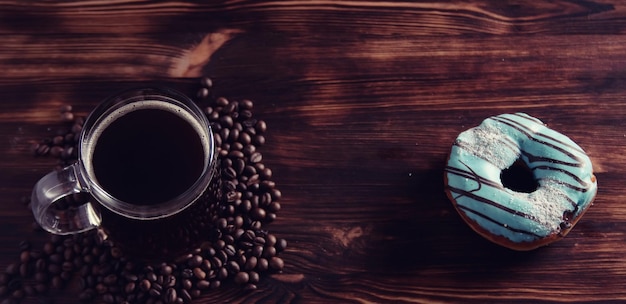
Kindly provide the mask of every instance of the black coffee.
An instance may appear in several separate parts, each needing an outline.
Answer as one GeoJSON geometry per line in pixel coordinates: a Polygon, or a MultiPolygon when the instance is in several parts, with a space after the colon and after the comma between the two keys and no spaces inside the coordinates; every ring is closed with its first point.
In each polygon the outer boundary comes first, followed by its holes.
{"type": "Polygon", "coordinates": [[[132,108],[114,113],[109,119],[110,123],[96,131],[95,142],[92,158],[92,169],[98,182],[104,190],[116,198],[130,204],[141,205],[149,205],[158,204],[172,199],[188,190],[200,176],[205,166],[205,150],[200,136],[190,119],[181,114],[181,110],[161,102],[142,102],[132,108]]]}

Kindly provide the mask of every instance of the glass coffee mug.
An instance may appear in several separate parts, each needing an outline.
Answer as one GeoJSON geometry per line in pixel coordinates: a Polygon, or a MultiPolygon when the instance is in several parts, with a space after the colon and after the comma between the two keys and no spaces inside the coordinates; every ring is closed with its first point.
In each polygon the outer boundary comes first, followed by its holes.
{"type": "Polygon", "coordinates": [[[213,135],[207,118],[194,102],[182,94],[171,89],[145,88],[126,91],[105,100],[85,120],[78,144],[78,162],[59,171],[51,172],[38,181],[33,190],[31,200],[33,215],[42,228],[54,234],[67,235],[98,229],[117,246],[125,252],[146,257],[159,257],[176,253],[187,249],[199,240],[206,239],[220,193],[219,178],[217,174],[217,157],[213,135]],[[91,198],[88,203],[71,205],[61,202],[78,193],[88,193],[91,198]]]}

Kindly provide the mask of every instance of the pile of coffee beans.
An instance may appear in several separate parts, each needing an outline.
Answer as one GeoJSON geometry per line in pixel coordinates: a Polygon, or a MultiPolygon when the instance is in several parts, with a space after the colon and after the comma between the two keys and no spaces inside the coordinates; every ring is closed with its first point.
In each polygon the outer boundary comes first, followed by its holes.
{"type": "MultiPolygon", "coordinates": [[[[50,294],[71,285],[80,287],[79,300],[84,303],[98,302],[111,303],[187,303],[225,284],[236,284],[246,291],[255,290],[264,273],[282,272],[284,261],[278,256],[287,246],[286,240],[269,233],[265,227],[275,219],[280,208],[281,193],[272,180],[272,170],[263,164],[263,158],[259,149],[265,142],[266,122],[253,116],[253,102],[249,100],[236,101],[214,96],[211,79],[203,78],[195,100],[204,111],[212,127],[219,153],[218,159],[221,173],[220,200],[212,205],[207,220],[208,237],[195,248],[177,257],[159,260],[143,260],[124,254],[123,250],[104,238],[98,230],[71,236],[50,235],[49,239],[40,249],[26,240],[19,244],[19,257],[0,274],[0,298],[4,299],[2,303],[17,303],[28,297],[40,299],[44,303],[51,303],[50,294]]],[[[64,106],[59,113],[67,128],[50,138],[45,139],[32,148],[36,156],[49,155],[58,159],[57,170],[76,161],[78,137],[82,129],[84,118],[73,113],[71,106],[64,106]]],[[[64,204],[71,207],[85,202],[90,197],[80,194],[66,197],[64,204]]]]}

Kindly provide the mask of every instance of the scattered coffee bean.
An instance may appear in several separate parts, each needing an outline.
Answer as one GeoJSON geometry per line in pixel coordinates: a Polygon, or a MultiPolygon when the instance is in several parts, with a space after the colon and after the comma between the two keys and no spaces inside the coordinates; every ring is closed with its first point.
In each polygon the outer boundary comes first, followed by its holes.
{"type": "Polygon", "coordinates": [[[234,278],[234,282],[241,285],[246,284],[249,280],[249,273],[245,272],[238,272],[235,276],[234,278]]]}
{"type": "MultiPolygon", "coordinates": [[[[30,296],[39,296],[48,292],[49,288],[62,289],[77,275],[81,290],[78,299],[82,302],[127,303],[188,303],[213,289],[219,288],[225,280],[230,280],[248,290],[255,290],[262,274],[268,271],[281,272],[285,263],[277,255],[287,247],[286,241],[268,233],[264,225],[274,220],[281,207],[279,201],[282,195],[272,180],[272,171],[263,164],[263,157],[259,148],[266,142],[267,123],[252,116],[253,102],[246,99],[239,101],[213,96],[212,80],[206,77],[201,79],[196,101],[203,110],[212,127],[219,152],[218,162],[221,166],[217,176],[223,181],[217,190],[222,199],[210,207],[206,216],[192,219],[210,232],[208,238],[198,247],[171,261],[150,262],[134,259],[124,254],[124,250],[94,231],[72,236],[51,235],[49,240],[38,251],[27,241],[20,243],[18,262],[10,264],[0,276],[0,299],[12,300],[30,296]]],[[[57,170],[72,163],[77,159],[78,140],[84,121],[83,116],[75,114],[71,106],[63,106],[60,111],[64,127],[53,136],[32,146],[35,156],[50,156],[58,159],[57,170]]],[[[59,202],[59,211],[75,208],[90,199],[89,195],[77,194],[59,202]]],[[[199,231],[181,231],[179,237],[186,238],[199,231]]],[[[23,205],[27,206],[30,199],[26,198],[23,205]]],[[[35,229],[41,230],[35,222],[35,229]]]]}

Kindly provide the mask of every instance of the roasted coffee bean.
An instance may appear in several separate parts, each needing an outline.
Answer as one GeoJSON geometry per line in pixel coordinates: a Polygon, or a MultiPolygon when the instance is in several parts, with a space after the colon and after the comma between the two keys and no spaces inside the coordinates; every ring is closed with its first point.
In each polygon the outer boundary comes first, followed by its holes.
{"type": "Polygon", "coordinates": [[[193,277],[193,270],[188,268],[186,268],[181,271],[181,277],[185,279],[189,279],[193,277]]]}
{"type": "Polygon", "coordinates": [[[172,275],[167,275],[169,276],[165,276],[164,279],[163,287],[168,288],[175,287],[177,281],[176,277],[172,275]]]}
{"type": "Polygon", "coordinates": [[[269,261],[269,266],[273,269],[277,271],[282,271],[282,270],[284,266],[284,261],[279,257],[275,257],[274,255],[269,261]]]}
{"type": "Polygon", "coordinates": [[[151,287],[151,282],[147,279],[143,279],[142,281],[141,279],[139,286],[142,291],[147,292],[151,287]]]}
{"type": "Polygon", "coordinates": [[[14,299],[23,299],[25,297],[25,293],[23,289],[20,289],[13,291],[11,295],[14,299]]]}
{"type": "Polygon", "coordinates": [[[108,294],[104,294],[102,298],[104,302],[108,304],[111,303],[115,303],[115,297],[110,293],[106,293],[108,294]]]}
{"type": "Polygon", "coordinates": [[[265,248],[264,246],[262,257],[269,259],[275,256],[276,254],[276,248],[272,246],[266,246],[265,248]]]}
{"type": "Polygon", "coordinates": [[[107,292],[108,292],[108,288],[105,284],[101,283],[98,283],[95,287],[96,292],[101,295],[107,292]]]}
{"type": "Polygon", "coordinates": [[[259,152],[255,152],[251,154],[249,158],[251,163],[258,163],[262,161],[262,154],[259,152]]]}
{"type": "Polygon", "coordinates": [[[125,293],[129,294],[133,292],[134,292],[136,286],[135,282],[133,282],[131,281],[126,284],[124,288],[125,293]]]}
{"type": "Polygon", "coordinates": [[[69,281],[72,277],[73,276],[72,272],[65,272],[65,271],[60,274],[61,279],[65,281],[69,281]]]}
{"type": "Polygon", "coordinates": [[[41,283],[38,283],[34,285],[34,287],[35,291],[40,294],[46,293],[48,290],[48,286],[45,284],[41,283]]]}
{"type": "Polygon", "coordinates": [[[205,87],[199,89],[196,95],[199,99],[204,99],[208,97],[210,92],[209,93],[209,89],[205,87]]]}
{"type": "Polygon", "coordinates": [[[192,298],[196,298],[200,297],[201,293],[201,290],[195,288],[193,289],[189,292],[192,297],[192,298]]]}
{"type": "Polygon", "coordinates": [[[257,263],[257,268],[256,266],[257,271],[262,272],[267,271],[269,267],[269,263],[267,259],[265,258],[258,258],[257,263]]]}
{"type": "Polygon", "coordinates": [[[191,267],[199,267],[202,263],[203,259],[202,256],[198,255],[193,255],[191,259],[188,260],[187,265],[191,267]]]}
{"type": "Polygon", "coordinates": [[[15,275],[19,273],[19,265],[15,263],[11,263],[6,267],[5,272],[10,275],[15,275]]]}
{"type": "Polygon", "coordinates": [[[228,167],[224,169],[223,170],[223,176],[229,179],[236,179],[237,177],[237,173],[233,167],[228,167]]]}
{"type": "Polygon", "coordinates": [[[248,284],[246,284],[244,288],[244,291],[249,292],[253,291],[257,289],[257,285],[250,283],[248,284]]]}
{"type": "Polygon", "coordinates": [[[31,267],[29,267],[29,264],[21,264],[19,268],[19,273],[22,277],[26,277],[30,276],[30,275],[32,271],[31,267]]]}
{"type": "Polygon", "coordinates": [[[197,288],[201,290],[205,290],[209,288],[210,286],[210,282],[206,280],[199,280],[196,284],[196,288],[197,288]]]}
{"type": "Polygon", "coordinates": [[[218,107],[223,107],[227,105],[228,105],[229,101],[224,97],[218,97],[215,101],[215,105],[218,107]]]}
{"type": "MultiPolygon", "coordinates": [[[[24,252],[29,252],[29,251],[31,248],[31,243],[27,241],[21,241],[18,246],[18,247],[21,252],[22,255],[23,253],[24,252]]],[[[27,199],[26,199],[27,201],[29,200],[27,199]]]]}
{"type": "Polygon", "coordinates": [[[187,279],[184,279],[182,282],[182,287],[187,290],[190,290],[192,288],[192,284],[191,280],[187,279]]]}
{"type": "Polygon", "coordinates": [[[212,280],[210,284],[210,288],[212,289],[216,289],[220,287],[221,285],[221,281],[219,280],[212,280]]]}
{"type": "Polygon", "coordinates": [[[260,279],[260,276],[258,272],[254,271],[249,271],[249,282],[252,283],[258,283],[260,279]]]}
{"type": "Polygon", "coordinates": [[[188,291],[187,289],[183,289],[178,292],[180,296],[181,300],[182,298],[185,303],[188,303],[192,301],[192,297],[188,291]]]}
{"type": "Polygon", "coordinates": [[[260,208],[256,208],[252,210],[251,211],[251,217],[255,220],[261,220],[265,218],[266,216],[266,212],[264,209],[260,208]]]}
{"type": "Polygon", "coordinates": [[[176,290],[174,288],[170,288],[166,290],[166,299],[167,303],[176,303],[177,298],[178,298],[176,290]]]}
{"type": "Polygon", "coordinates": [[[114,274],[110,274],[103,279],[103,283],[107,285],[112,285],[116,284],[118,279],[116,275],[114,274]]]}
{"type": "Polygon", "coordinates": [[[52,287],[56,289],[60,289],[64,286],[64,282],[62,278],[59,276],[54,276],[52,279],[52,287]]]}
{"type": "Polygon", "coordinates": [[[234,282],[241,285],[246,284],[249,280],[249,274],[246,272],[239,272],[235,275],[234,280],[234,282]]]}
{"type": "Polygon", "coordinates": [[[204,259],[201,266],[200,266],[202,270],[207,271],[211,270],[212,265],[211,264],[210,260],[207,258],[208,259],[204,259]]]}
{"type": "Polygon", "coordinates": [[[157,276],[154,272],[153,273],[151,269],[146,275],[146,279],[150,281],[152,283],[156,282],[157,280],[157,276]]]}
{"type": "Polygon", "coordinates": [[[70,122],[74,120],[74,114],[70,112],[65,112],[61,113],[61,120],[68,122],[70,122]]]}
{"type": "Polygon", "coordinates": [[[200,80],[200,85],[205,88],[211,88],[213,85],[212,79],[208,77],[202,77],[200,80]]]}
{"type": "Polygon", "coordinates": [[[285,250],[287,246],[287,242],[286,239],[282,238],[277,241],[276,246],[277,252],[281,252],[285,250]]]}
{"type": "Polygon", "coordinates": [[[200,280],[204,279],[206,277],[206,273],[201,269],[198,267],[196,268],[194,268],[193,271],[195,277],[200,280]]]}
{"type": "Polygon", "coordinates": [[[154,289],[150,289],[148,293],[149,293],[150,296],[155,297],[160,297],[161,295],[161,291],[154,289]]]}
{"type": "Polygon", "coordinates": [[[240,272],[241,268],[239,264],[235,261],[229,261],[226,265],[226,267],[229,272],[230,273],[235,274],[239,272],[240,272]]]}
{"type": "Polygon", "coordinates": [[[246,270],[250,270],[254,269],[257,265],[258,258],[255,256],[251,256],[249,257],[248,257],[246,262],[244,266],[245,271],[246,270]]]}
{"type": "MultiPolygon", "coordinates": [[[[0,297],[4,297],[8,295],[10,294],[8,293],[12,293],[7,286],[0,286],[0,297]]],[[[1,302],[2,304],[7,303],[9,303],[9,300],[15,301],[14,300],[14,299],[9,298],[7,299],[6,299],[2,302],[1,302]]],[[[14,303],[16,302],[11,302],[14,303]]]]}
{"type": "Polygon", "coordinates": [[[163,289],[162,285],[156,282],[153,282],[151,288],[152,290],[156,290],[160,292],[164,290],[163,289]]]}

